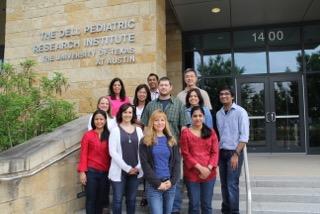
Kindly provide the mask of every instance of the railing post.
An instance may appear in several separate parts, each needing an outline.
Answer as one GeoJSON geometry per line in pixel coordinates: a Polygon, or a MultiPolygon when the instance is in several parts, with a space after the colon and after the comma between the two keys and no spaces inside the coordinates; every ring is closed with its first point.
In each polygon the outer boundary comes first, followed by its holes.
{"type": "Polygon", "coordinates": [[[244,160],[245,177],[246,189],[246,212],[247,214],[251,214],[251,207],[252,197],[251,193],[250,178],[248,162],[247,149],[246,145],[243,150],[244,160]]]}

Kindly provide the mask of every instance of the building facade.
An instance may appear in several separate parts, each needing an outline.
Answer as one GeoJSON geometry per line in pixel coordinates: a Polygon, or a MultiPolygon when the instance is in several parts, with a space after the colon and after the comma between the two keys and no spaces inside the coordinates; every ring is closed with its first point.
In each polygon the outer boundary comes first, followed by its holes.
{"type": "Polygon", "coordinates": [[[217,91],[220,86],[227,84],[232,85],[236,92],[236,102],[246,108],[250,116],[251,129],[249,150],[257,152],[281,152],[320,153],[320,97],[318,93],[320,84],[320,1],[285,0],[281,1],[242,0],[199,1],[195,0],[22,0],[1,2],[0,55],[4,60],[15,64],[24,59],[35,59],[38,63],[35,71],[49,76],[55,71],[61,72],[69,79],[70,89],[63,96],[74,103],[79,113],[86,113],[92,111],[99,96],[108,94],[108,84],[113,77],[123,78],[129,96],[132,96],[135,88],[139,83],[145,83],[147,75],[152,72],[160,76],[167,75],[173,80],[175,94],[183,88],[182,71],[188,67],[195,67],[200,77],[199,85],[208,91],[215,110],[220,108],[217,91]]]}

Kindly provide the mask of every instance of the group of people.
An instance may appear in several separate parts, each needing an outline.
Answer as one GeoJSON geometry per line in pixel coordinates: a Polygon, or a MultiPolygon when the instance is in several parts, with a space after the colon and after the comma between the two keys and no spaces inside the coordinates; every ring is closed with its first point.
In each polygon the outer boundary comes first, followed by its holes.
{"type": "Polygon", "coordinates": [[[172,89],[172,83],[168,77],[158,78],[157,74],[151,73],[147,78],[148,84],[140,84],[136,88],[133,100],[126,96],[125,88],[121,79],[115,77],[110,83],[108,96],[100,97],[95,111],[89,121],[88,130],[83,137],[81,143],[80,159],[78,169],[81,183],[86,187],[86,213],[92,213],[101,214],[104,206],[109,205],[109,190],[112,186],[112,214],[122,214],[122,200],[125,195],[126,211],[129,214],[135,213],[137,191],[140,177],[145,180],[145,193],[150,213],[157,214],[181,213],[182,193],[184,183],[188,193],[190,214],[203,214],[212,213],[213,191],[219,165],[220,178],[222,195],[222,213],[239,213],[239,180],[243,156],[242,151],[249,139],[249,119],[246,111],[233,102],[234,96],[232,89],[226,86],[219,90],[219,96],[222,108],[213,116],[209,97],[207,92],[197,87],[197,72],[190,68],[185,70],[184,77],[186,88],[175,97],[171,95],[172,89]]]}

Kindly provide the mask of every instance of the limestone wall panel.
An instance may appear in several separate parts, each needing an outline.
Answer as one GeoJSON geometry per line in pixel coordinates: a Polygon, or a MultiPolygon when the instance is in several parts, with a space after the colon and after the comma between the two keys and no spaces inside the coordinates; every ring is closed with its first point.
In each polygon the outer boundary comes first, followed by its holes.
{"type": "Polygon", "coordinates": [[[13,1],[7,1],[7,11],[5,60],[9,62],[17,64],[25,59],[34,59],[38,62],[35,71],[41,73],[47,74],[50,76],[55,72],[62,72],[69,80],[70,86],[79,85],[76,87],[70,87],[68,91],[63,96],[64,99],[75,102],[76,109],[82,114],[90,111],[95,108],[97,97],[108,94],[108,85],[112,78],[119,77],[123,79],[125,84],[128,96],[132,96],[137,83],[145,83],[147,75],[151,72],[156,73],[160,76],[166,75],[166,50],[165,1],[161,0],[93,0],[89,1],[83,0],[17,0],[13,1]],[[51,62],[42,62],[45,56],[57,56],[62,53],[69,53],[106,48],[125,48],[130,47],[135,49],[135,62],[131,63],[109,64],[97,65],[96,57],[90,57],[82,59],[55,61],[51,62]],[[131,32],[135,33],[135,41],[132,43],[125,43],[117,45],[108,45],[89,48],[84,46],[83,41],[87,38],[92,38],[131,32]],[[110,32],[92,33],[84,33],[84,29],[88,25],[101,24],[130,19],[135,19],[135,29],[118,30],[110,32]],[[69,41],[71,40],[80,40],[81,44],[79,48],[68,50],[41,53],[41,54],[34,53],[32,49],[36,44],[55,42],[69,41]],[[79,28],[81,32],[80,36],[42,40],[40,35],[44,32],[49,32],[62,30],[69,28],[79,28]]]}

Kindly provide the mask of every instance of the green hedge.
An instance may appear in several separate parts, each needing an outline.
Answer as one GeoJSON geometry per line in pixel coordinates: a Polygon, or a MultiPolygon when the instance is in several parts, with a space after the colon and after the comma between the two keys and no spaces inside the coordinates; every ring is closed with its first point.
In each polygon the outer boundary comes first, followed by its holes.
{"type": "Polygon", "coordinates": [[[36,63],[31,60],[26,60],[20,64],[19,68],[15,68],[10,64],[5,63],[1,64],[0,75],[0,152],[21,143],[33,137],[52,130],[57,127],[76,118],[76,114],[72,104],[60,98],[63,90],[67,90],[68,86],[67,79],[61,73],[55,72],[52,78],[41,77],[32,70],[36,63]]]}

